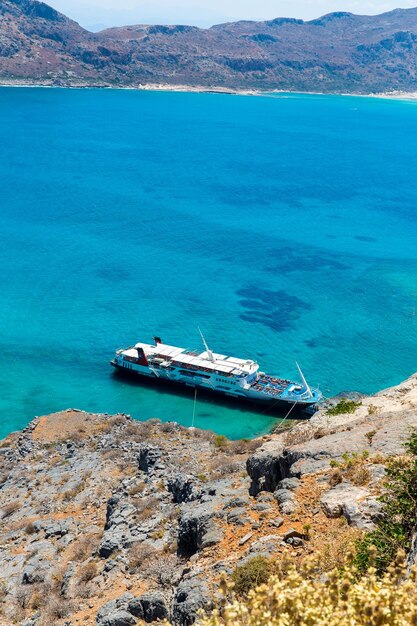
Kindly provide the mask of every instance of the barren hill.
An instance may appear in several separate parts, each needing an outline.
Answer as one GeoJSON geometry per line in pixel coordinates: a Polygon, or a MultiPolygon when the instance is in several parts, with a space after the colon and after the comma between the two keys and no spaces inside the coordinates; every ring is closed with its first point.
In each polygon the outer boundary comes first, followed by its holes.
{"type": "Polygon", "coordinates": [[[45,4],[32,0],[3,0],[0,5],[0,79],[2,83],[24,82],[44,84],[75,85],[85,84],[131,86],[142,84],[163,84],[229,88],[301,90],[362,93],[374,91],[413,90],[417,89],[417,9],[399,9],[377,16],[358,16],[343,12],[333,13],[309,22],[284,18],[261,22],[244,21],[218,25],[208,29],[186,26],[141,25],[110,29],[92,34],[45,4]]]}

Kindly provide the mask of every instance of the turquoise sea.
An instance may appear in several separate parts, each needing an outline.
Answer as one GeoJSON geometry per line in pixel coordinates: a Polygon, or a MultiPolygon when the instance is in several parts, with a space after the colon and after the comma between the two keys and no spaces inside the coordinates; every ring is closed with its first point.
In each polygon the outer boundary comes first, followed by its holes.
{"type": "MultiPolygon", "coordinates": [[[[309,381],[329,395],[346,389],[373,392],[401,381],[417,370],[417,103],[368,98],[285,94],[258,97],[129,91],[2,88],[0,92],[0,190],[1,206],[0,394],[1,436],[24,426],[36,415],[70,407],[103,412],[126,412],[139,419],[155,417],[191,425],[193,399],[127,383],[115,378],[109,365],[114,349],[159,335],[168,343],[199,349],[198,324],[214,351],[258,359],[264,370],[294,378],[297,358],[309,381]]],[[[246,437],[267,431],[275,420],[271,416],[198,400],[195,424],[234,437],[246,437]]]]}

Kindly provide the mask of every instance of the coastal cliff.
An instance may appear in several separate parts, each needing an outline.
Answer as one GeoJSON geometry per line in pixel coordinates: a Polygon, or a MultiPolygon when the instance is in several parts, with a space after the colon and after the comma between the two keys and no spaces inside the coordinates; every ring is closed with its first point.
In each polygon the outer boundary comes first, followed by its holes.
{"type": "Polygon", "coordinates": [[[417,9],[399,9],[377,16],[360,16],[344,12],[336,12],[308,22],[287,18],[278,18],[263,22],[245,21],[218,25],[205,29],[190,26],[136,25],[110,29],[97,33],[91,33],[44,3],[33,0],[2,0],[0,8],[0,81],[4,84],[31,84],[73,86],[104,86],[137,87],[141,85],[158,85],[242,90],[246,89],[361,93],[416,90],[417,50],[417,9]]]}
{"type": "Polygon", "coordinates": [[[254,557],[281,559],[288,554],[300,562],[319,552],[324,556],[321,566],[323,573],[340,564],[346,552],[363,533],[373,528],[380,514],[386,459],[404,453],[404,443],[417,426],[417,374],[402,384],[349,405],[350,412],[325,408],[308,421],[253,441],[229,441],[221,435],[157,421],[137,422],[125,415],[95,415],[72,409],[33,420],[24,431],[9,435],[0,445],[0,551],[1,625],[39,626],[55,624],[77,625],[126,626],[163,619],[178,625],[193,624],[198,609],[210,610],[218,601],[218,589],[223,572],[232,577],[236,567],[250,563],[254,557]]]}

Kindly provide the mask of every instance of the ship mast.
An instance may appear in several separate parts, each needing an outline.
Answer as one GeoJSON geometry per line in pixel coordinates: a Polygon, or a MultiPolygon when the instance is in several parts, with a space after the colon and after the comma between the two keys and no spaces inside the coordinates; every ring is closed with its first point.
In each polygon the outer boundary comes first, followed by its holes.
{"type": "Polygon", "coordinates": [[[199,326],[198,325],[198,330],[200,334],[208,356],[208,358],[211,362],[215,362],[215,359],[213,353],[209,348],[202,332],[199,326]]]}
{"type": "Polygon", "coordinates": [[[308,394],[308,396],[310,399],[313,395],[313,394],[310,387],[307,382],[301,369],[297,361],[296,360],[296,365],[300,375],[303,385],[306,390],[308,394]]]}

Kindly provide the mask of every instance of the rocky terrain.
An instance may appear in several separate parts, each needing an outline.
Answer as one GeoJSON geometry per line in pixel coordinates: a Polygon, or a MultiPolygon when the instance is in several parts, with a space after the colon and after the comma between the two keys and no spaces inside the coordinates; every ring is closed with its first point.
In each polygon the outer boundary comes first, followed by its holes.
{"type": "Polygon", "coordinates": [[[133,26],[109,29],[99,33],[90,33],[44,3],[33,0],[3,0],[0,4],[0,81],[4,84],[131,86],[163,84],[206,88],[245,89],[264,89],[364,93],[398,90],[415,91],[417,86],[417,9],[400,9],[377,16],[358,16],[343,12],[333,13],[311,21],[280,18],[264,22],[244,21],[220,25],[207,29],[188,26],[133,26]]]}
{"type": "Polygon", "coordinates": [[[258,555],[280,559],[287,553],[301,560],[320,551],[323,572],[337,565],[354,540],[377,520],[386,458],[404,453],[403,443],[417,424],[417,374],[399,386],[361,400],[354,413],[331,416],[323,409],[307,422],[299,423],[284,431],[253,441],[230,442],[221,436],[154,420],[141,424],[124,415],[97,415],[71,410],[36,419],[22,432],[10,435],[0,445],[0,624],[30,626],[75,625],[125,626],[165,619],[176,625],[192,625],[198,609],[209,609],[216,603],[220,578],[258,555]]]}

